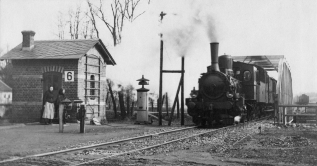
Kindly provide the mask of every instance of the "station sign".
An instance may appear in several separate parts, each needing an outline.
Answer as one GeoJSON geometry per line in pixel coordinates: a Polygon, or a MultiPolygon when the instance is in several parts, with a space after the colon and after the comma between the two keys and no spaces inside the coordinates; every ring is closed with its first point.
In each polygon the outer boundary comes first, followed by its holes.
{"type": "Polygon", "coordinates": [[[65,82],[74,82],[74,71],[65,71],[64,75],[65,73],[65,82]]]}

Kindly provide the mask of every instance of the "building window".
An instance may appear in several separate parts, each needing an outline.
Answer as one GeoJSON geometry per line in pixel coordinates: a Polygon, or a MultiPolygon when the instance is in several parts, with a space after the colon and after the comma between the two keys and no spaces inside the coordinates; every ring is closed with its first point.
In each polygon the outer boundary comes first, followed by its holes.
{"type": "Polygon", "coordinates": [[[4,94],[4,98],[6,98],[6,94],[4,94]]]}
{"type": "Polygon", "coordinates": [[[10,99],[10,93],[8,96],[8,99],[10,99]]]}
{"type": "Polygon", "coordinates": [[[95,95],[95,88],[94,90],[95,86],[95,82],[93,81],[95,81],[95,77],[96,76],[92,75],[90,77],[91,82],[90,83],[90,89],[91,87],[90,91],[90,95],[95,95]]]}

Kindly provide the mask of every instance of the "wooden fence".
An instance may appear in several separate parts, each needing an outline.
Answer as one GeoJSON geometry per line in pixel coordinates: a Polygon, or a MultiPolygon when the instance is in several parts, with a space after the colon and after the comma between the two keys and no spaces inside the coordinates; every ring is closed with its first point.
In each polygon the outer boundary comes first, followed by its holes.
{"type": "Polygon", "coordinates": [[[283,108],[281,109],[277,109],[276,116],[278,120],[278,123],[283,122],[281,123],[286,124],[290,119],[292,117],[296,119],[298,118],[296,117],[314,117],[316,125],[317,123],[317,105],[278,105],[278,108],[283,108]],[[306,108],[310,108],[315,109],[315,114],[307,114],[306,110],[308,109],[306,108]],[[299,108],[305,108],[305,112],[304,113],[300,113],[299,110],[299,108]],[[290,108],[296,108],[295,110],[291,110],[290,108]],[[289,110],[287,114],[287,109],[289,110]],[[293,113],[290,113],[291,112],[293,113]]]}

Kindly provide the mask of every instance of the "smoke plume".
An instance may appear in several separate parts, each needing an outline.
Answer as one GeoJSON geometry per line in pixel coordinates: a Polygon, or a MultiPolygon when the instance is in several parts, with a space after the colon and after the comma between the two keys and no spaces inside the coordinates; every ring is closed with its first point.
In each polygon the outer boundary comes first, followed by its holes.
{"type": "Polygon", "coordinates": [[[170,47],[171,47],[175,54],[179,56],[187,56],[188,54],[193,48],[197,43],[201,42],[205,38],[211,42],[216,40],[216,35],[214,23],[214,20],[211,14],[207,10],[206,12],[205,4],[192,1],[193,2],[186,4],[189,6],[183,5],[181,11],[177,11],[181,14],[176,13],[176,14],[170,13],[171,16],[167,15],[166,19],[162,21],[162,30],[164,42],[170,47]]]}

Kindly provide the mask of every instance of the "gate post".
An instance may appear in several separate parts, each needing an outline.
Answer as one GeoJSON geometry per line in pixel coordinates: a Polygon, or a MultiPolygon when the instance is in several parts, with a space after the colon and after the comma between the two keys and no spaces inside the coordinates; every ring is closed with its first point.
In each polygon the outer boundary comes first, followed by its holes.
{"type": "Polygon", "coordinates": [[[85,122],[86,112],[85,107],[82,103],[79,110],[80,120],[80,133],[85,133],[85,122]]]}
{"type": "Polygon", "coordinates": [[[285,114],[286,112],[286,107],[283,107],[283,123],[285,126],[286,122],[285,123],[286,120],[285,114]]]}

